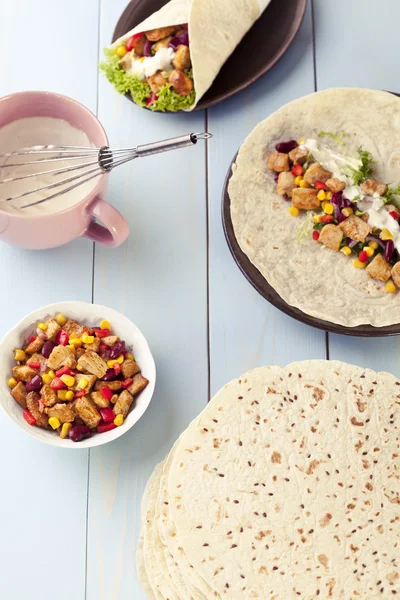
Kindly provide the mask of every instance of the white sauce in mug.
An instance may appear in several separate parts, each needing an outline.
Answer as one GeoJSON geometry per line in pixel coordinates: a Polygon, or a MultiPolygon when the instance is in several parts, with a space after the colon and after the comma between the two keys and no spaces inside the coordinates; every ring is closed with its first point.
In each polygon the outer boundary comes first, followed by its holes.
{"type": "MultiPolygon", "coordinates": [[[[60,188],[39,192],[35,192],[17,200],[7,202],[3,199],[48,185],[67,177],[71,177],[83,171],[72,171],[68,173],[57,174],[37,175],[18,182],[0,183],[0,211],[37,216],[59,212],[71,207],[79,202],[92,191],[98,182],[98,176],[77,188],[36,206],[18,210],[21,207],[49,196],[59,190],[75,184],[71,182],[60,188]]],[[[19,149],[39,145],[61,145],[94,147],[85,132],[77,129],[65,120],[48,117],[34,117],[16,120],[0,129],[0,154],[15,151],[19,149]]],[[[0,158],[0,180],[33,173],[37,173],[53,169],[67,167],[86,161],[78,160],[60,160],[56,162],[42,162],[36,165],[23,164],[29,161],[49,156],[37,156],[27,155],[19,157],[0,158]],[[16,167],[4,168],[3,163],[13,164],[18,163],[16,167]]],[[[95,162],[95,158],[86,162],[95,162]]],[[[95,168],[91,166],[86,169],[95,168]]]]}

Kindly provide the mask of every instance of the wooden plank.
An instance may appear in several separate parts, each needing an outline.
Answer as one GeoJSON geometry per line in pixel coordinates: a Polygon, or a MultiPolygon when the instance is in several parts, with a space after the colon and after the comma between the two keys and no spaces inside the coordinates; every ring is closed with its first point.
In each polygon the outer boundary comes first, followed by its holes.
{"type": "MultiPolygon", "coordinates": [[[[333,3],[322,0],[315,0],[316,50],[317,82],[319,89],[337,86],[359,86],[400,92],[397,74],[397,60],[400,50],[400,42],[396,32],[400,14],[400,3],[384,0],[378,3],[368,3],[368,8],[363,0],[355,0],[350,3],[345,0],[338,0],[333,3]],[[390,51],[388,51],[388,40],[390,40],[390,51]],[[331,50],[340,48],[340,52],[331,50]]],[[[390,371],[399,377],[400,373],[398,354],[400,348],[398,338],[381,338],[375,339],[349,338],[345,336],[329,335],[330,357],[378,370],[390,371]]]]}
{"type": "MultiPolygon", "coordinates": [[[[2,479],[1,510],[3,518],[0,540],[0,560],[1,564],[0,597],[15,600],[23,598],[50,600],[56,592],[58,600],[83,599],[85,594],[86,515],[88,452],[70,452],[42,445],[24,435],[0,413],[0,448],[2,479]],[[67,574],[62,570],[67,564],[67,574]]],[[[69,0],[68,4],[42,0],[40,6],[27,0],[21,0],[17,3],[0,3],[1,38],[0,51],[3,57],[0,82],[0,95],[25,89],[45,89],[71,95],[95,111],[97,97],[96,80],[98,8],[98,0],[69,0]]],[[[0,300],[0,332],[1,336],[23,316],[39,306],[66,299],[91,300],[92,272],[92,244],[83,239],[65,247],[45,252],[27,252],[0,244],[0,269],[5,289],[0,300]]]]}
{"type": "Polygon", "coordinates": [[[211,392],[215,393],[224,383],[248,369],[265,364],[286,364],[290,361],[325,357],[325,334],[296,322],[273,307],[256,292],[242,275],[231,256],[224,237],[221,220],[220,198],[225,175],[235,152],[245,138],[258,123],[282,105],[295,98],[314,91],[311,13],[309,6],[304,22],[292,46],[271,72],[242,93],[222,104],[209,110],[209,129],[215,136],[209,147],[209,162],[210,260],[210,322],[211,344],[211,392]]]}
{"type": "MultiPolygon", "coordinates": [[[[169,449],[180,433],[206,404],[208,387],[207,354],[205,147],[200,142],[197,147],[144,159],[118,169],[112,174],[108,199],[121,210],[129,222],[131,233],[128,243],[113,252],[97,246],[95,268],[95,302],[108,304],[123,312],[139,326],[146,336],[154,353],[157,366],[157,381],[156,392],[148,411],[139,424],[121,439],[108,446],[91,451],[89,511],[87,600],[122,600],[129,597],[142,600],[145,596],[136,578],[135,556],[140,524],[140,503],[145,484],[153,468],[169,449]]],[[[124,147],[205,129],[203,113],[176,115],[153,114],[138,108],[126,99],[117,95],[108,82],[100,78],[99,115],[110,137],[112,147],[124,147]]],[[[125,0],[103,2],[101,14],[101,48],[109,42],[116,22],[125,5],[125,0]]]]}

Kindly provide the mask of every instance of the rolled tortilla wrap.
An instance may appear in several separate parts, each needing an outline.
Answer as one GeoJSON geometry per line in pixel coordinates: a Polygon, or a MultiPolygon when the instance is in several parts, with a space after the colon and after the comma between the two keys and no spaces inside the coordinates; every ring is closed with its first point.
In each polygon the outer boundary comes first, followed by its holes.
{"type": "Polygon", "coordinates": [[[191,111],[209,89],[221,68],[240,42],[247,32],[258,19],[269,4],[270,0],[230,0],[229,6],[220,0],[171,0],[167,4],[124,35],[117,39],[107,50],[116,50],[119,46],[124,45],[135,34],[159,28],[188,23],[189,36],[195,95],[194,102],[183,110],[191,111]]]}

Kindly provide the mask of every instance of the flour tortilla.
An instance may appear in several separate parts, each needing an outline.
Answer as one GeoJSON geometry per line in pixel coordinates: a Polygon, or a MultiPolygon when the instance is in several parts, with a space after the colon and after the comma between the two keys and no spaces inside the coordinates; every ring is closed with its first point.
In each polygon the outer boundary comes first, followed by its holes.
{"type": "Polygon", "coordinates": [[[163,7],[113,43],[109,48],[115,48],[124,43],[134,34],[158,28],[188,23],[191,55],[196,99],[194,104],[187,111],[192,111],[210,87],[223,65],[247,32],[262,14],[271,0],[171,0],[163,7]]]}
{"type": "Polygon", "coordinates": [[[211,589],[206,600],[219,596],[230,599],[313,600],[317,598],[339,600],[373,600],[388,598],[400,593],[399,545],[400,541],[400,471],[399,448],[400,382],[390,374],[371,371],[336,361],[307,361],[283,367],[267,367],[256,369],[227,384],[181,436],[163,469],[167,485],[166,516],[173,524],[176,541],[191,566],[187,568],[178,558],[176,562],[186,581],[201,577],[211,589]]]}
{"type": "Polygon", "coordinates": [[[334,132],[345,131],[349,136],[345,138],[346,145],[355,149],[358,145],[371,152],[379,163],[373,167],[376,178],[396,187],[400,182],[400,99],[386,92],[351,88],[345,89],[332,89],[310,95],[287,104],[256,127],[243,144],[233,167],[228,190],[231,203],[231,216],[236,238],[241,248],[268,282],[287,303],[312,316],[345,326],[354,327],[362,323],[380,327],[400,322],[400,293],[388,294],[383,283],[371,279],[365,271],[354,268],[350,259],[339,252],[334,252],[305,237],[298,244],[298,229],[308,217],[304,211],[297,219],[288,215],[289,203],[276,194],[276,185],[272,172],[267,169],[267,159],[277,142],[302,137],[316,137],[320,131],[334,132]]]}

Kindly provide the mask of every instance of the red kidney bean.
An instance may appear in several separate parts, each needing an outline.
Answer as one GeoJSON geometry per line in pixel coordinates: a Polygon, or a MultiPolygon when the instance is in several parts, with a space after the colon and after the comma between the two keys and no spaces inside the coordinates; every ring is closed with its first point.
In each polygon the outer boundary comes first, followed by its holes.
{"type": "Polygon", "coordinates": [[[70,429],[69,434],[69,438],[74,442],[78,442],[91,436],[91,430],[85,425],[75,425],[70,429]]]}
{"type": "Polygon", "coordinates": [[[276,144],[275,148],[277,152],[284,153],[286,154],[298,146],[298,145],[297,141],[293,140],[291,140],[287,142],[283,142],[276,144]]]}
{"type": "Polygon", "coordinates": [[[108,369],[102,379],[104,381],[112,381],[116,379],[116,373],[114,369],[113,368],[109,368],[111,369],[108,369]]]}
{"type": "Polygon", "coordinates": [[[41,388],[43,384],[42,377],[39,375],[35,375],[32,379],[31,381],[26,383],[26,391],[29,393],[37,390],[41,388]]]}
{"type": "Polygon", "coordinates": [[[45,358],[49,358],[50,355],[55,345],[54,343],[50,341],[46,341],[43,346],[41,352],[41,353],[45,358]]]}
{"type": "Polygon", "coordinates": [[[126,352],[125,343],[125,341],[120,341],[115,344],[111,349],[109,353],[109,356],[111,360],[116,359],[122,354],[126,352]]]}

